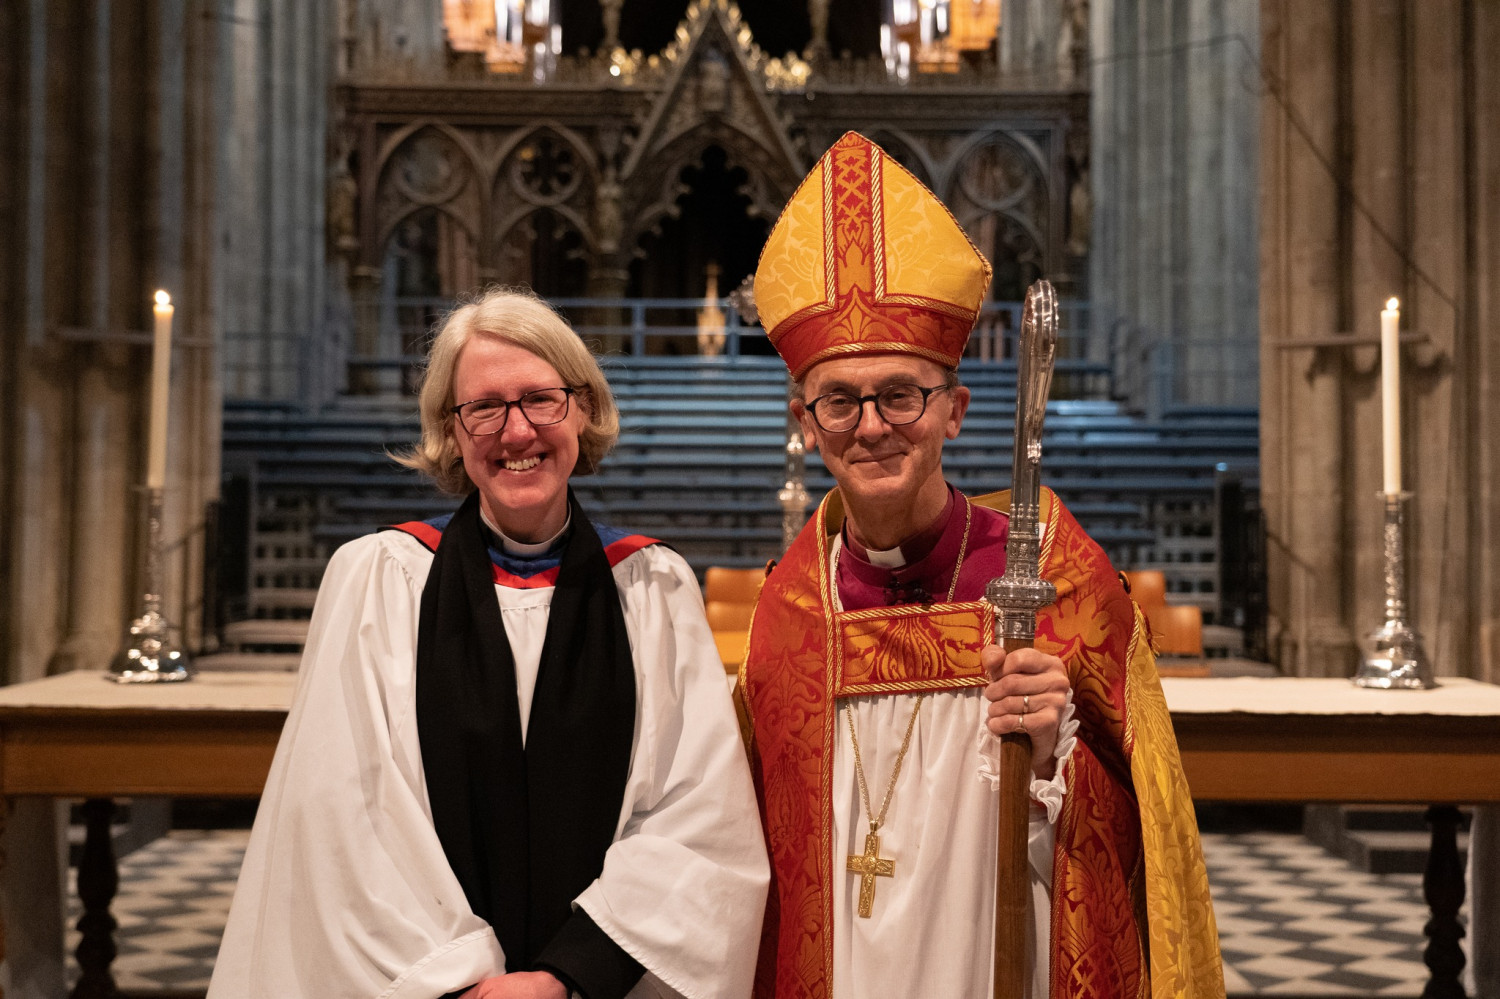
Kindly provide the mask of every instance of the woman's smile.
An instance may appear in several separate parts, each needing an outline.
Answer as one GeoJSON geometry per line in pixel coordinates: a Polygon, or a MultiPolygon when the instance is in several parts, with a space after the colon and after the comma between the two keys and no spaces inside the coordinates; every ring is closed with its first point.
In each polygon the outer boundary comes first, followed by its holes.
{"type": "MultiPolygon", "coordinates": [[[[559,531],[567,520],[567,484],[579,457],[579,436],[587,421],[586,402],[570,397],[567,413],[559,422],[535,426],[519,405],[510,406],[500,430],[473,436],[456,416],[449,427],[458,445],[468,477],[478,490],[485,515],[510,538],[524,542],[546,539],[559,531]]],[[[531,393],[565,386],[563,378],[550,363],[520,346],[498,339],[476,336],[461,349],[454,376],[454,398],[460,402],[479,400],[514,402],[531,393]]]]}

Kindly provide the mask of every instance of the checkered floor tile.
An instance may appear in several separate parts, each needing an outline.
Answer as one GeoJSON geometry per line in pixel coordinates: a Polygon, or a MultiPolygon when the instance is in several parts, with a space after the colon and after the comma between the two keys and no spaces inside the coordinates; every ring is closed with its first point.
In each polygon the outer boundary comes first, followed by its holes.
{"type": "MultiPolygon", "coordinates": [[[[177,990],[202,992],[207,987],[248,836],[248,830],[178,830],[120,860],[120,888],[110,909],[120,925],[116,935],[119,953],[112,967],[117,986],[127,990],[177,990]]],[[[79,940],[75,929],[68,930],[69,984],[77,978],[78,970],[71,956],[79,940]]],[[[77,924],[76,871],[70,873],[70,928],[77,924]]]]}
{"type": "Polygon", "coordinates": [[[1425,941],[1422,932],[1427,916],[1418,875],[1369,875],[1297,835],[1281,833],[1205,834],[1203,838],[1229,994],[1298,995],[1419,996],[1428,975],[1421,956],[1425,941]]]}
{"type": "MultiPolygon", "coordinates": [[[[1225,963],[1226,985],[1231,996],[1264,995],[1419,996],[1427,976],[1421,958],[1426,913],[1418,875],[1366,875],[1297,835],[1284,833],[1207,833],[1204,845],[1225,963]]],[[[248,832],[234,831],[176,831],[121,861],[121,886],[112,909],[120,925],[115,977],[121,988],[196,991],[206,988],[248,832]]],[[[77,946],[77,932],[69,931],[68,954],[77,946]]],[[[76,897],[68,925],[77,921],[76,897]]]]}

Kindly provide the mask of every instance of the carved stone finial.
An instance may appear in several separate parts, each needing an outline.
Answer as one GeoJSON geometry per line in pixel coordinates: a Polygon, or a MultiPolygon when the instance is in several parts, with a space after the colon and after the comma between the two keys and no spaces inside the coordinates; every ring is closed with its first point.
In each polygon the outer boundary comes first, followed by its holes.
{"type": "Polygon", "coordinates": [[[1060,76],[1065,81],[1078,86],[1087,82],[1089,70],[1089,47],[1088,42],[1089,0],[1067,0],[1063,10],[1058,40],[1057,63],[1060,76]]]}
{"type": "Polygon", "coordinates": [[[604,37],[599,51],[608,52],[619,46],[618,34],[623,0],[599,0],[602,15],[604,30],[604,37]]]}
{"type": "Polygon", "coordinates": [[[807,59],[818,60],[829,55],[828,34],[828,24],[830,0],[808,0],[808,11],[811,28],[811,37],[807,51],[807,59]]]}
{"type": "Polygon", "coordinates": [[[601,252],[606,255],[612,255],[618,251],[624,232],[624,222],[622,210],[623,189],[618,179],[615,167],[609,163],[604,176],[595,189],[595,229],[597,242],[601,252]]]}

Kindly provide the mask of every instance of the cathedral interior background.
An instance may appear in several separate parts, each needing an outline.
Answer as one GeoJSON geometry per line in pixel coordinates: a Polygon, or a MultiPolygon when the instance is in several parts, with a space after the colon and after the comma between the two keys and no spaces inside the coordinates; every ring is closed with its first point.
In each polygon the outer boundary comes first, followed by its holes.
{"type": "Polygon", "coordinates": [[[1161,573],[1169,606],[1193,609],[1202,631],[1189,659],[1302,676],[1349,676],[1383,607],[1378,317],[1389,296],[1402,304],[1411,615],[1442,675],[1500,680],[1500,341],[1494,335],[1500,236],[1500,72],[1482,57],[1500,46],[1500,7],[1478,0],[753,0],[83,0],[0,4],[0,560],[0,644],[7,683],[108,664],[141,600],[146,543],[142,502],[154,290],[168,290],[176,307],[164,517],[165,612],[202,662],[294,665],[322,567],[338,544],[380,524],[428,516],[453,505],[388,460],[416,436],[413,394],[428,336],[456,298],[493,284],[531,287],[556,305],[603,357],[625,415],[621,447],[578,492],[591,514],[667,539],[697,568],[762,565],[781,551],[799,483],[815,501],[832,483],[816,457],[788,446],[785,378],[742,290],[773,222],[810,166],[847,129],[864,132],[940,196],[996,269],[988,301],[960,372],[977,401],[944,466],[966,491],[1008,486],[1014,342],[1025,287],[1046,276],[1062,293],[1064,328],[1043,472],[1121,569],[1161,573]]]}

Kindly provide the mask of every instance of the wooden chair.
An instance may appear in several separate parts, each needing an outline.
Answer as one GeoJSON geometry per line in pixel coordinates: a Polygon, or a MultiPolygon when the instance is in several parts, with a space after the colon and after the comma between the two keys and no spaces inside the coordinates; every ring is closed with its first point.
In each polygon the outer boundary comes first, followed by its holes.
{"type": "Polygon", "coordinates": [[[711,566],[705,572],[705,612],[716,642],[723,665],[728,673],[737,671],[743,654],[754,606],[765,578],[765,570],[761,568],[739,569],[711,566]]]}
{"type": "Polygon", "coordinates": [[[1129,586],[1130,597],[1151,617],[1156,608],[1166,606],[1166,585],[1164,572],[1158,570],[1128,570],[1123,573],[1129,586]]]}
{"type": "Polygon", "coordinates": [[[711,629],[716,632],[725,631],[748,631],[754,604],[746,602],[733,602],[722,600],[708,600],[705,606],[707,619],[711,629]]]}
{"type": "Polygon", "coordinates": [[[748,630],[715,630],[713,635],[725,672],[732,674],[737,673],[746,649],[748,630]]]}
{"type": "Polygon", "coordinates": [[[1148,618],[1157,649],[1161,655],[1203,657],[1202,622],[1201,609],[1195,605],[1162,605],[1147,611],[1148,618]]]}
{"type": "Polygon", "coordinates": [[[754,604],[766,575],[764,568],[737,569],[710,565],[705,574],[705,602],[719,601],[733,603],[754,604]]]}

